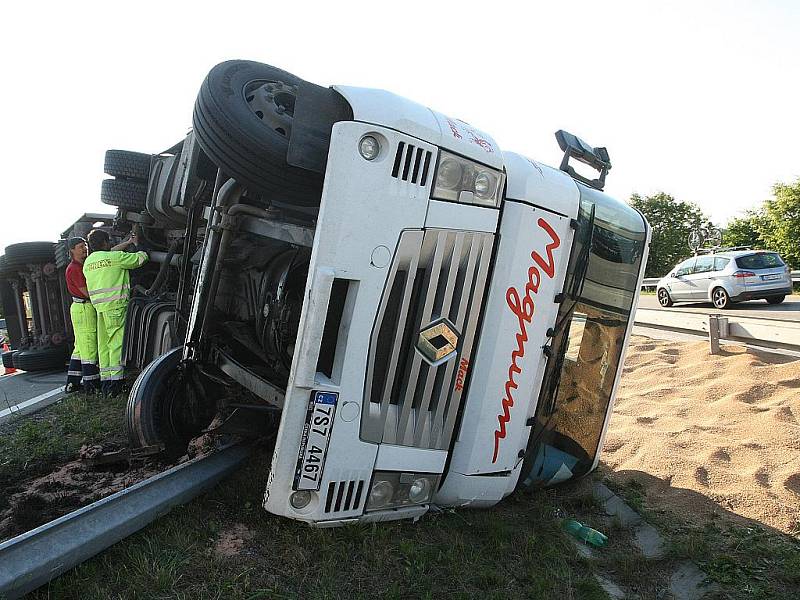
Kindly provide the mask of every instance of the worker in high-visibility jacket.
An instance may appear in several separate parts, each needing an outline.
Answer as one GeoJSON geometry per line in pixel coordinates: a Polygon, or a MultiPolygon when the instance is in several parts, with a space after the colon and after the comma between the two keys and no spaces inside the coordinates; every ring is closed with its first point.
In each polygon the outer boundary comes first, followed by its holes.
{"type": "Polygon", "coordinates": [[[85,239],[81,237],[72,237],[67,243],[71,260],[65,271],[66,286],[72,298],[70,313],[75,342],[68,373],[66,392],[72,392],[81,389],[87,392],[96,392],[99,385],[96,312],[90,301],[85,278],[83,272],[83,264],[88,254],[88,247],[85,239]]]}
{"type": "Polygon", "coordinates": [[[97,331],[101,386],[104,394],[113,395],[119,392],[124,375],[122,360],[123,338],[130,294],[130,281],[129,270],[142,266],[149,259],[145,251],[126,252],[122,249],[137,245],[138,240],[135,233],[117,246],[111,247],[109,235],[105,230],[94,230],[89,233],[88,240],[91,253],[84,262],[83,268],[90,300],[97,313],[97,331]]]}

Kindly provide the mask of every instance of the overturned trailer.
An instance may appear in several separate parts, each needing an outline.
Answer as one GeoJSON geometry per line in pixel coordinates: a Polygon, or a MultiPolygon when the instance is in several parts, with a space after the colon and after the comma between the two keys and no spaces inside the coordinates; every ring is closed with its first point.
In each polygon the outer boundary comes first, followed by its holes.
{"type": "Polygon", "coordinates": [[[140,227],[158,267],[134,297],[125,336],[128,368],[141,370],[131,390],[126,416],[133,443],[183,452],[188,441],[215,421],[217,429],[277,436],[264,503],[267,511],[321,526],[418,517],[432,506],[491,506],[521,486],[546,486],[584,475],[596,467],[613,403],[649,245],[649,225],[637,211],[601,192],[610,164],[608,153],[562,131],[556,135],[565,156],[558,170],[500,148],[489,135],[469,125],[384,91],[341,86],[322,88],[269,66],[242,60],[218,64],[203,82],[195,107],[193,132],[169,151],[152,156],[114,151],[107,157],[103,201],[119,206],[117,227],[140,227]],[[575,160],[597,171],[596,179],[575,172],[575,160]]]}

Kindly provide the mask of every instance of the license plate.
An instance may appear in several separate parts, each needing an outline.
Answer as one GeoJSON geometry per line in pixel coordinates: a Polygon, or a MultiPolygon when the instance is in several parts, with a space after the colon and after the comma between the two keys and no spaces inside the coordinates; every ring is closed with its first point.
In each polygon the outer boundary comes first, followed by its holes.
{"type": "Polygon", "coordinates": [[[294,483],[294,489],[319,491],[336,408],[339,393],[315,391],[311,395],[307,411],[306,420],[302,435],[294,483]]]}
{"type": "Polygon", "coordinates": [[[762,275],[762,280],[767,281],[776,280],[781,278],[781,274],[770,274],[768,275],[762,275]]]}

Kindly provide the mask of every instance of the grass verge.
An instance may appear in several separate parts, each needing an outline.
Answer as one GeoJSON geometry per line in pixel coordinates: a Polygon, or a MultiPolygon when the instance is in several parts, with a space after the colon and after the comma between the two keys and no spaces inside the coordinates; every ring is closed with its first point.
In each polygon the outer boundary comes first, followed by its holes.
{"type": "Polygon", "coordinates": [[[8,498],[21,489],[26,481],[50,472],[55,466],[74,459],[82,445],[103,442],[126,443],[124,419],[125,396],[106,398],[73,394],[45,409],[32,415],[26,415],[0,426],[0,510],[6,507],[8,498]]]}
{"type": "Polygon", "coordinates": [[[427,516],[417,523],[401,522],[318,530],[299,523],[269,515],[260,507],[269,463],[269,451],[255,457],[236,475],[196,501],[177,509],[154,524],[36,592],[33,598],[218,598],[250,600],[258,598],[553,598],[597,600],[608,597],[593,577],[593,566],[578,555],[572,542],[560,531],[560,516],[574,516],[590,523],[599,510],[581,486],[516,496],[487,511],[453,511],[427,516]]]}
{"type": "Polygon", "coordinates": [[[669,540],[671,557],[676,560],[689,559],[695,562],[708,576],[711,581],[719,585],[719,591],[708,597],[723,600],[757,600],[797,598],[800,587],[800,528],[792,536],[748,520],[735,521],[717,515],[702,523],[683,520],[667,511],[657,511],[649,509],[645,489],[634,480],[622,483],[612,481],[608,484],[650,522],[669,540]]]}

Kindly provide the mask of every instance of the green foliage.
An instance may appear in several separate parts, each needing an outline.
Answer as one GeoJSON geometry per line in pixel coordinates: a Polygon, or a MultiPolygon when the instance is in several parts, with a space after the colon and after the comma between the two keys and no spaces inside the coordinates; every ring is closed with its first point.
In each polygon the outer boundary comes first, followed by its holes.
{"type": "Polygon", "coordinates": [[[723,246],[729,247],[744,246],[748,246],[754,248],[763,248],[767,245],[762,236],[761,231],[765,230],[767,223],[761,214],[756,211],[749,211],[742,217],[734,218],[727,226],[723,234],[723,246]]]}
{"type": "Polygon", "coordinates": [[[652,237],[645,277],[661,277],[682,259],[691,254],[687,244],[688,235],[694,230],[703,225],[711,224],[698,206],[692,203],[680,201],[665,193],[660,192],[651,196],[644,196],[634,193],[631,197],[629,203],[646,217],[652,228],[652,237]]]}
{"type": "Polygon", "coordinates": [[[800,268],[800,178],[790,184],[777,183],[773,188],[774,198],[766,201],[762,212],[765,225],[759,230],[765,242],[768,249],[777,251],[790,266],[795,269],[800,268]]]}
{"type": "Polygon", "coordinates": [[[791,184],[777,183],[773,188],[773,198],[766,201],[760,208],[746,212],[745,216],[733,219],[725,230],[723,240],[725,245],[732,246],[746,245],[756,248],[777,251],[791,268],[796,269],[800,268],[800,178],[791,184]]]}

